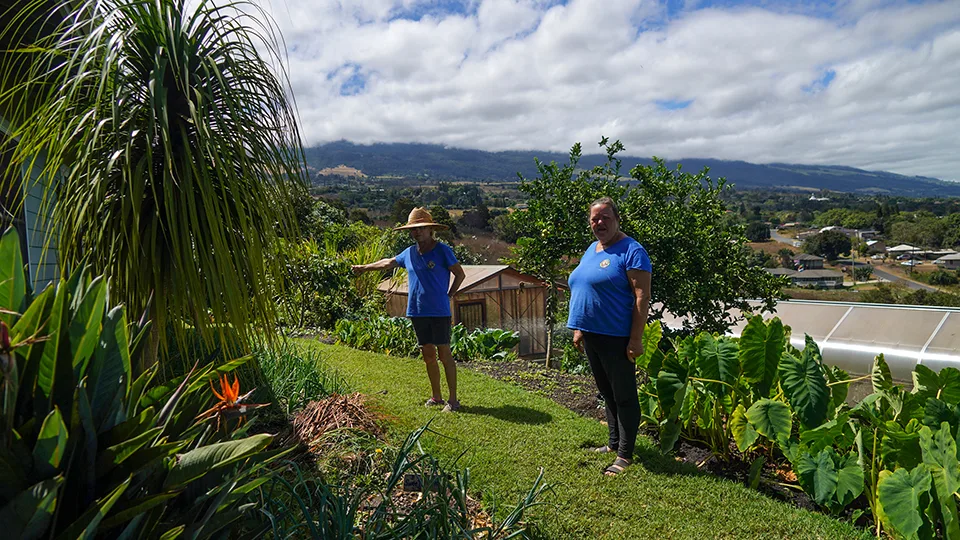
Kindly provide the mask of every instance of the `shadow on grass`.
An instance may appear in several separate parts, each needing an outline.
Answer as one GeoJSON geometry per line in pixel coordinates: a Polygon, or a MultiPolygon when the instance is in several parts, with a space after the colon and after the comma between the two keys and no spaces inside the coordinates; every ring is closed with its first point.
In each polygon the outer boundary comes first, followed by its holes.
{"type": "Polygon", "coordinates": [[[660,450],[658,446],[642,440],[638,440],[634,453],[634,461],[650,471],[658,474],[671,475],[702,476],[713,476],[706,472],[697,468],[694,464],[684,461],[678,461],[676,457],[673,453],[665,454],[660,450]]]}
{"type": "Polygon", "coordinates": [[[498,407],[471,406],[463,405],[459,410],[459,414],[485,415],[489,416],[512,423],[536,425],[550,423],[553,419],[552,415],[541,411],[525,407],[520,407],[513,405],[505,405],[498,407]]]}

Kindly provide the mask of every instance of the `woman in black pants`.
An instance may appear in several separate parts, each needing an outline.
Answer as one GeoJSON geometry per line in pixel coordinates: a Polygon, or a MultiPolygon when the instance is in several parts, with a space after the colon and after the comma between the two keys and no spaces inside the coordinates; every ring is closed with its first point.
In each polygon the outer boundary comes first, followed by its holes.
{"type": "Polygon", "coordinates": [[[610,477],[618,474],[631,463],[640,420],[634,359],[643,354],[642,337],[646,322],[651,286],[651,263],[648,255],[641,245],[620,230],[618,209],[614,201],[606,196],[590,204],[590,227],[597,240],[587,250],[568,280],[571,293],[568,327],[574,330],[573,344],[587,355],[598,389],[604,399],[609,432],[608,444],[595,450],[599,452],[616,452],[618,458],[603,472],[610,477]]]}

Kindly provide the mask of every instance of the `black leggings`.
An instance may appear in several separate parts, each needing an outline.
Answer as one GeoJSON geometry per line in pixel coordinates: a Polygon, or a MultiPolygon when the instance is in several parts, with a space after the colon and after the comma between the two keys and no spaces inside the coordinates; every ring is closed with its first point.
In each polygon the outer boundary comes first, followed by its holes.
{"type": "Polygon", "coordinates": [[[636,380],[636,371],[635,364],[627,358],[626,349],[630,338],[610,336],[583,331],[585,352],[587,356],[599,391],[603,397],[609,433],[608,447],[617,450],[618,456],[627,459],[632,459],[640,421],[640,410],[636,380]]]}

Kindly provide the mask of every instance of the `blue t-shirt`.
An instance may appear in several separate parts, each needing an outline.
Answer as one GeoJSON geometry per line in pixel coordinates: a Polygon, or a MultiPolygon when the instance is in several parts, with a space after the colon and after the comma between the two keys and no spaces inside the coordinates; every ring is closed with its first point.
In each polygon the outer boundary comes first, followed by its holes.
{"type": "Polygon", "coordinates": [[[418,252],[416,243],[395,257],[396,263],[406,268],[408,275],[408,294],[407,317],[451,317],[450,304],[448,295],[450,283],[450,267],[459,264],[452,249],[444,243],[437,242],[434,248],[422,255],[418,252]]]}
{"type": "Polygon", "coordinates": [[[567,328],[611,336],[630,337],[635,297],[626,272],[631,269],[651,272],[651,262],[645,249],[634,239],[626,237],[604,250],[596,251],[598,242],[592,243],[581,259],[579,264],[569,277],[568,282],[571,291],[570,308],[567,328]]]}

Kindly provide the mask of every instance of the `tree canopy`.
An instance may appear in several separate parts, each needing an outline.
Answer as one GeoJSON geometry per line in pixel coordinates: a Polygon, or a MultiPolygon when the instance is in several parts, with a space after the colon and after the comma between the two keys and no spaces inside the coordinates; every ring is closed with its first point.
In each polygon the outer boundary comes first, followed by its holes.
{"type": "Polygon", "coordinates": [[[844,234],[833,230],[827,230],[812,236],[804,242],[803,248],[806,253],[817,255],[825,258],[829,260],[836,260],[840,254],[849,253],[852,247],[852,243],[850,238],[844,234]]]}
{"type": "Polygon", "coordinates": [[[602,196],[609,196],[620,203],[621,229],[647,248],[653,264],[651,319],[661,318],[665,312],[687,317],[688,326],[710,331],[724,331],[733,323],[727,315],[731,308],[750,310],[748,300],[759,299],[768,311],[781,296],[779,280],[761,268],[749,266],[743,227],[724,219],[727,210],[720,196],[729,188],[724,180],[711,180],[706,169],[696,174],[685,173],[680,166],[671,170],[658,158],[652,166],[639,165],[622,177],[617,154],[624,149],[619,141],[611,143],[605,138],[599,143],[607,153],[607,164],[588,170],[577,169],[582,147],[579,143],[572,146],[567,165],[537,163],[539,177],[529,180],[522,178],[520,189],[529,196],[528,209],[511,214],[519,236],[513,262],[523,271],[554,280],[566,278],[574,262],[594,239],[587,222],[589,203],[602,196]]]}

